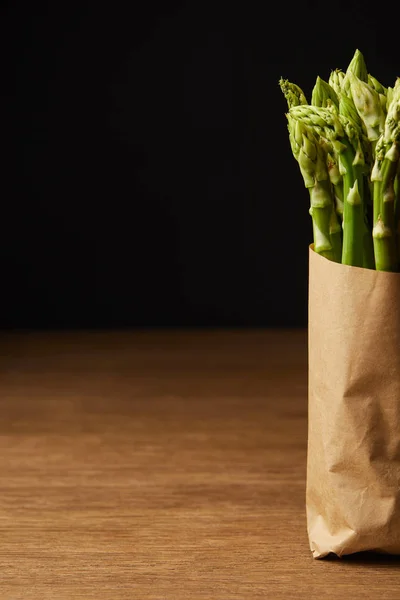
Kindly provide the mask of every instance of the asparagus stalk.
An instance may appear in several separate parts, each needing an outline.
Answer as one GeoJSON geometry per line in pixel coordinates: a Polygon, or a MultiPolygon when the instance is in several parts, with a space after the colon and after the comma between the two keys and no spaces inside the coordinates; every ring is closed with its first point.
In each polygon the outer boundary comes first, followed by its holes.
{"type": "Polygon", "coordinates": [[[342,93],[342,88],[345,76],[345,73],[339,69],[335,69],[337,70],[332,71],[328,80],[329,85],[330,85],[338,96],[342,93]]]}
{"type": "Polygon", "coordinates": [[[368,72],[364,58],[361,52],[357,48],[355,53],[348,67],[346,74],[352,73],[362,81],[367,83],[368,79],[368,72]]]}
{"type": "Polygon", "coordinates": [[[357,77],[360,81],[364,82],[368,82],[368,73],[364,58],[361,52],[357,49],[348,67],[343,81],[342,88],[342,92],[348,96],[351,96],[351,76],[357,77]]]}
{"type": "Polygon", "coordinates": [[[279,84],[282,91],[288,104],[288,107],[291,108],[292,106],[305,105],[307,104],[307,100],[304,93],[300,87],[293,83],[282,78],[279,80],[279,84]]]}
{"type": "Polygon", "coordinates": [[[342,259],[342,226],[337,213],[334,203],[332,203],[331,213],[330,228],[330,238],[334,257],[334,261],[340,263],[342,259]]]}
{"type": "Polygon", "coordinates": [[[318,76],[314,87],[312,92],[311,105],[319,107],[327,107],[332,103],[338,110],[339,106],[339,100],[337,95],[334,89],[326,82],[318,76]]]}
{"type": "Polygon", "coordinates": [[[341,173],[340,173],[337,161],[333,154],[333,148],[332,150],[332,154],[329,150],[327,153],[327,165],[329,178],[331,182],[333,188],[335,203],[335,211],[337,215],[339,222],[342,223],[343,219],[344,202],[343,197],[343,181],[341,173]]]}
{"type": "Polygon", "coordinates": [[[398,261],[396,249],[395,197],[395,179],[399,169],[400,153],[400,77],[394,86],[392,99],[385,122],[385,127],[376,147],[376,158],[371,176],[373,185],[374,223],[373,234],[374,248],[377,270],[390,271],[397,271],[398,261]]]}
{"type": "Polygon", "coordinates": [[[368,78],[367,83],[374,89],[379,93],[381,93],[386,96],[387,92],[387,88],[386,88],[374,77],[370,74],[368,74],[368,78]]]}
{"type": "MultiPolygon", "coordinates": [[[[338,260],[339,255],[332,245],[331,238],[331,229],[334,229],[332,213],[334,208],[332,191],[323,150],[309,127],[302,122],[292,117],[289,112],[287,116],[289,133],[293,153],[298,162],[305,186],[309,190],[310,198],[310,213],[313,223],[314,251],[331,260],[338,260]]],[[[338,243],[337,236],[335,242],[335,248],[338,243]]]]}
{"type": "Polygon", "coordinates": [[[394,271],[397,267],[396,244],[395,236],[394,185],[394,181],[397,169],[397,164],[399,160],[399,150],[397,142],[386,146],[382,135],[382,146],[380,141],[377,147],[377,152],[372,179],[374,186],[373,202],[374,206],[374,218],[373,237],[376,266],[376,270],[389,271],[394,271]]]}
{"type": "Polygon", "coordinates": [[[379,95],[379,97],[383,111],[384,112],[386,117],[387,109],[387,88],[384,87],[376,78],[369,74],[368,75],[368,83],[379,95]]]}
{"type": "MultiPolygon", "coordinates": [[[[365,129],[354,104],[352,97],[348,97],[340,93],[339,114],[344,122],[349,124],[345,128],[350,138],[353,137],[356,143],[356,154],[358,158],[354,161],[358,164],[357,169],[361,168],[362,181],[358,170],[356,176],[358,177],[361,188],[361,202],[363,206],[363,266],[366,268],[375,268],[375,263],[373,245],[369,222],[372,209],[372,199],[370,191],[370,180],[369,175],[371,167],[371,144],[365,134],[365,129]]],[[[351,212],[354,212],[354,207],[351,212]]]]}
{"type": "Polygon", "coordinates": [[[387,90],[387,107],[389,108],[393,99],[394,88],[390,87],[388,87],[387,90]]]}
{"type": "Polygon", "coordinates": [[[339,103],[338,110],[339,108],[339,113],[351,121],[354,126],[360,129],[362,128],[362,122],[360,118],[356,108],[353,100],[351,96],[350,97],[340,92],[339,97],[339,103]]]}
{"type": "Polygon", "coordinates": [[[373,223],[373,203],[372,196],[373,192],[372,187],[372,183],[369,176],[364,175],[363,180],[364,204],[364,258],[363,265],[365,268],[376,269],[375,261],[374,248],[372,235],[373,223]]]}
{"type": "Polygon", "coordinates": [[[292,107],[289,112],[292,117],[300,121],[312,129],[314,134],[322,138],[326,141],[331,142],[331,140],[344,135],[343,127],[338,114],[334,109],[313,106],[311,105],[303,105],[301,106],[292,107]]]}
{"type": "Polygon", "coordinates": [[[364,232],[363,178],[362,177],[364,162],[360,141],[357,132],[351,121],[342,115],[338,115],[332,106],[332,110],[310,106],[298,106],[291,109],[290,114],[304,123],[312,129],[315,128],[317,135],[321,132],[330,140],[337,159],[340,173],[343,178],[343,242],[342,263],[362,267],[364,263],[364,232]]]}
{"type": "MultiPolygon", "coordinates": [[[[330,127],[337,133],[342,133],[342,128],[338,120],[334,118],[333,114],[328,111],[320,111],[323,116],[309,107],[295,111],[297,116],[311,128],[314,134],[325,153],[329,178],[333,187],[335,209],[340,222],[342,222],[343,214],[343,181],[333,147],[332,148],[330,127]]],[[[319,86],[323,85],[322,81],[319,77],[313,92],[314,98],[314,102],[323,102],[330,106],[331,93],[328,94],[325,87],[325,93],[321,91],[319,86]],[[324,100],[321,99],[324,94],[324,100]]]]}
{"type": "Polygon", "coordinates": [[[366,129],[366,134],[368,139],[374,146],[382,133],[385,125],[385,117],[379,97],[378,92],[351,72],[350,70],[346,76],[349,79],[351,95],[357,112],[366,129]]]}
{"type": "Polygon", "coordinates": [[[342,143],[344,147],[340,154],[341,166],[343,177],[343,193],[344,201],[343,224],[343,242],[342,263],[348,265],[361,267],[364,266],[364,217],[363,194],[363,185],[362,172],[359,165],[355,164],[356,159],[356,155],[350,143],[346,139],[342,139],[342,143]]]}

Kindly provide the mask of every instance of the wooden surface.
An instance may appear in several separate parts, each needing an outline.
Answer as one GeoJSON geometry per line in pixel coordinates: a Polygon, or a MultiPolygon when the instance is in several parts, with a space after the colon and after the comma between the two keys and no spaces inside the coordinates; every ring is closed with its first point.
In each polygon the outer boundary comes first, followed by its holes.
{"type": "Polygon", "coordinates": [[[31,334],[17,333],[1,335],[0,422],[1,487],[0,540],[0,600],[61,599],[136,600],[247,599],[400,599],[400,562],[395,558],[354,557],[349,559],[313,561],[307,543],[304,505],[307,421],[307,361],[305,332],[164,332],[31,334]]]}

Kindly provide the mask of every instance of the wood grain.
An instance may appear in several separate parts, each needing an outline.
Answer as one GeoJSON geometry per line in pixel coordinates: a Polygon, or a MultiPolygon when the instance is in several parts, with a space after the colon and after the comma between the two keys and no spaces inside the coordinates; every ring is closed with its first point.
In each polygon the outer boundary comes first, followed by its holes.
{"type": "Polygon", "coordinates": [[[6,600],[81,599],[112,600],[265,599],[400,599],[400,563],[397,558],[369,557],[314,561],[307,546],[304,505],[307,421],[307,365],[305,331],[128,331],[118,332],[3,334],[0,343],[0,417],[1,489],[0,598],[6,600]]]}

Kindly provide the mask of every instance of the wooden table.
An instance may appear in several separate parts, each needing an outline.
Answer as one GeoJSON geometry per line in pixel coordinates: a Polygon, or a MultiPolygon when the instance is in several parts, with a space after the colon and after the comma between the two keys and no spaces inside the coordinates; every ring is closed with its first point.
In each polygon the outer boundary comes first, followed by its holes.
{"type": "Polygon", "coordinates": [[[400,561],[396,558],[353,557],[348,559],[319,561],[312,559],[306,535],[304,500],[305,490],[307,379],[306,333],[302,331],[201,331],[197,332],[145,331],[37,334],[15,333],[1,335],[0,414],[1,489],[0,596],[1,600],[86,599],[106,600],[277,599],[400,599],[400,561]]]}

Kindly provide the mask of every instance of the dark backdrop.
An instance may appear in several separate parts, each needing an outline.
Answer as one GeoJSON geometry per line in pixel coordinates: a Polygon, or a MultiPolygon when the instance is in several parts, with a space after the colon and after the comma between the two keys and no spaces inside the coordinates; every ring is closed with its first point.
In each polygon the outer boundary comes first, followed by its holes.
{"type": "Polygon", "coordinates": [[[84,1],[77,3],[62,1],[24,5],[14,1],[3,9],[2,38],[6,43],[3,58],[3,91],[6,102],[3,118],[4,149],[1,224],[1,326],[13,328],[159,326],[305,326],[307,319],[307,246],[311,239],[308,198],[288,144],[285,116],[286,105],[277,83],[281,75],[299,83],[309,96],[317,74],[327,79],[332,68],[346,68],[356,47],[363,51],[370,71],[389,86],[400,72],[396,22],[399,13],[385,3],[386,25],[379,20],[379,6],[372,11],[362,2],[309,3],[240,3],[236,9],[230,2],[130,3],[84,1]]]}

